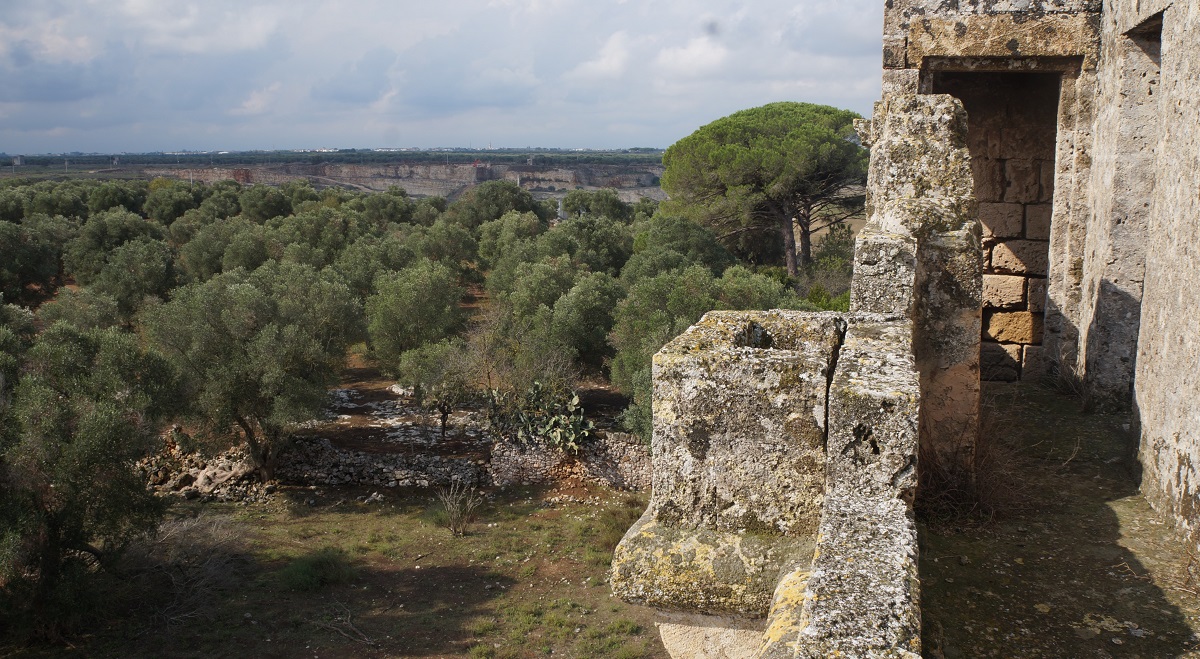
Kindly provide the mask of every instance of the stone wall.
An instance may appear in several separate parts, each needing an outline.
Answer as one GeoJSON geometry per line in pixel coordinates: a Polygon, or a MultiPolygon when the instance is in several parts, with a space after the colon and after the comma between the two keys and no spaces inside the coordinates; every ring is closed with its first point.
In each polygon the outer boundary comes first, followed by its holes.
{"type": "Polygon", "coordinates": [[[985,283],[984,378],[1008,380],[1040,376],[1060,360],[1070,372],[1080,355],[1078,329],[1086,309],[1082,266],[1089,232],[1093,137],[1102,3],[1095,0],[988,0],[948,3],[929,0],[897,0],[886,5],[883,44],[883,92],[949,92],[965,100],[972,124],[972,151],[990,276],[985,283]]]}
{"type": "Polygon", "coordinates": [[[427,487],[448,485],[456,481],[469,486],[481,486],[490,484],[485,460],[469,458],[451,458],[435,455],[418,454],[372,453],[345,450],[331,445],[327,439],[299,439],[282,458],[276,475],[280,481],[293,484],[338,486],[361,485],[388,487],[427,487]]]}
{"type": "Polygon", "coordinates": [[[639,491],[650,491],[652,472],[649,447],[634,435],[609,431],[599,431],[595,441],[586,443],[579,456],[569,456],[560,451],[539,445],[522,445],[511,443],[498,443],[493,446],[487,469],[490,482],[495,486],[525,485],[556,482],[573,479],[602,484],[608,487],[639,491]]]}
{"type": "Polygon", "coordinates": [[[471,486],[505,486],[550,483],[573,478],[618,489],[644,491],[650,488],[651,474],[649,448],[634,436],[624,433],[598,431],[596,437],[587,443],[579,456],[575,457],[538,445],[523,446],[507,442],[493,443],[490,455],[485,457],[447,457],[429,454],[371,453],[345,450],[334,446],[326,439],[299,439],[282,459],[278,472],[279,479],[288,483],[338,486],[343,485],[364,485],[386,487],[433,487],[458,482],[471,486]]]}
{"type": "Polygon", "coordinates": [[[1115,27],[1107,38],[1116,39],[1139,26],[1152,27],[1154,15],[1162,11],[1160,80],[1157,87],[1159,119],[1153,169],[1156,175],[1153,191],[1139,197],[1149,208],[1145,273],[1136,359],[1134,391],[1135,420],[1140,422],[1140,461],[1143,471],[1142,489],[1157,509],[1174,517],[1185,528],[1195,533],[1200,527],[1200,393],[1200,335],[1196,331],[1196,319],[1200,312],[1200,185],[1200,39],[1200,6],[1195,2],[1175,2],[1121,0],[1113,3],[1115,27]]]}
{"type": "Polygon", "coordinates": [[[1013,380],[1040,376],[1045,372],[1041,355],[1054,179],[1055,141],[1060,75],[1049,73],[1003,72],[946,72],[934,77],[933,92],[950,94],[962,100],[968,116],[967,139],[982,232],[983,264],[983,316],[982,377],[986,380],[1013,380]]]}

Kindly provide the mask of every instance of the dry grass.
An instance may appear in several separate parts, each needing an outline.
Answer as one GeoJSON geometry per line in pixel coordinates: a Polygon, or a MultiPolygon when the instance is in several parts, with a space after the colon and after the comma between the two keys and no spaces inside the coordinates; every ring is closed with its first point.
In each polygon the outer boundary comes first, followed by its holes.
{"type": "Polygon", "coordinates": [[[448,488],[439,488],[437,496],[441,509],[438,513],[439,520],[454,536],[463,536],[471,523],[475,521],[478,509],[484,501],[484,497],[475,490],[456,481],[448,488]]]}
{"type": "Polygon", "coordinates": [[[919,458],[920,481],[916,503],[917,513],[926,524],[962,528],[989,524],[1005,512],[1024,508],[1029,504],[1020,486],[1017,473],[1022,469],[1019,450],[1006,440],[1000,426],[1003,422],[998,413],[998,401],[992,397],[981,402],[978,442],[971,448],[973,455],[951,454],[934,455],[926,446],[921,446],[919,458]],[[974,474],[963,467],[974,463],[974,474]]]}

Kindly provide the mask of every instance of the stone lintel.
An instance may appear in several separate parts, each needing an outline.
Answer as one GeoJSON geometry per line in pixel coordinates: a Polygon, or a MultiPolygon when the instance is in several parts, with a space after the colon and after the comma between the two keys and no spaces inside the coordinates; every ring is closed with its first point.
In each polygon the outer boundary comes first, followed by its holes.
{"type": "Polygon", "coordinates": [[[910,66],[920,66],[926,57],[983,57],[1006,58],[1031,57],[1084,57],[1084,68],[1094,68],[1099,51],[1099,33],[1098,16],[1089,13],[1071,14],[1048,14],[1038,17],[1015,13],[961,15],[951,18],[936,17],[912,21],[909,27],[907,61],[910,66]]]}

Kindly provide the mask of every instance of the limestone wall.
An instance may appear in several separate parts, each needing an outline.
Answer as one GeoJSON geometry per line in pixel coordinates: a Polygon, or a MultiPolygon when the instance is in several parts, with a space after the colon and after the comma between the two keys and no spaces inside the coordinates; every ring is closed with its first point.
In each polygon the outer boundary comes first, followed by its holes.
{"type": "Polygon", "coordinates": [[[1162,14],[1160,81],[1158,85],[1160,124],[1155,151],[1155,187],[1141,199],[1150,207],[1147,229],[1146,259],[1134,389],[1135,418],[1140,420],[1140,461],[1143,471],[1142,489],[1158,509],[1172,515],[1193,532],[1200,528],[1200,352],[1200,335],[1196,331],[1196,319],[1200,311],[1200,182],[1200,39],[1200,5],[1195,2],[1144,2],[1114,1],[1115,26],[1111,38],[1142,24],[1167,5],[1162,14]]]}
{"type": "Polygon", "coordinates": [[[300,484],[341,485],[368,485],[386,487],[428,487],[445,486],[455,481],[472,486],[505,486],[549,483],[574,478],[614,488],[643,491],[649,489],[652,480],[649,448],[633,435],[601,431],[587,443],[579,456],[569,456],[558,450],[537,445],[521,446],[506,442],[493,443],[490,455],[481,458],[412,454],[369,453],[336,448],[326,439],[301,439],[283,456],[278,475],[285,482],[300,484]]]}
{"type": "Polygon", "coordinates": [[[1082,267],[1090,217],[1091,171],[1101,4],[1098,0],[988,0],[948,3],[929,0],[897,0],[886,7],[883,46],[883,93],[951,93],[965,101],[971,120],[970,143],[984,233],[985,287],[983,374],[986,379],[1014,380],[1023,377],[1039,378],[1061,356],[1074,371],[1081,315],[1085,313],[1082,267]],[[1019,90],[1007,89],[1018,74],[1043,80],[1019,90]]]}

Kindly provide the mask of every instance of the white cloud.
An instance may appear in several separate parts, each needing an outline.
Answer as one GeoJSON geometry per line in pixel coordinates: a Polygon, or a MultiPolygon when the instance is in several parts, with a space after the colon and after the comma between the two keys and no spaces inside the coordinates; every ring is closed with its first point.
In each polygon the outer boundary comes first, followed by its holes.
{"type": "Polygon", "coordinates": [[[584,62],[573,69],[570,74],[571,77],[596,78],[616,78],[626,73],[631,57],[630,39],[624,31],[618,31],[609,36],[594,58],[584,62]]]}
{"type": "Polygon", "coordinates": [[[275,98],[282,87],[281,82],[275,82],[267,87],[253,91],[249,95],[241,105],[230,110],[228,114],[237,116],[258,115],[264,114],[270,109],[275,98]]]}
{"type": "Polygon", "coordinates": [[[210,1],[203,4],[164,2],[160,0],[125,0],[117,6],[120,13],[120,21],[125,27],[124,37],[160,50],[192,54],[235,52],[264,47],[276,32],[287,15],[285,5],[237,3],[210,1]]]}
{"type": "Polygon", "coordinates": [[[707,36],[691,39],[684,47],[663,48],[656,57],[655,66],[668,75],[688,77],[702,76],[716,71],[725,63],[729,56],[729,49],[707,36]]]}

